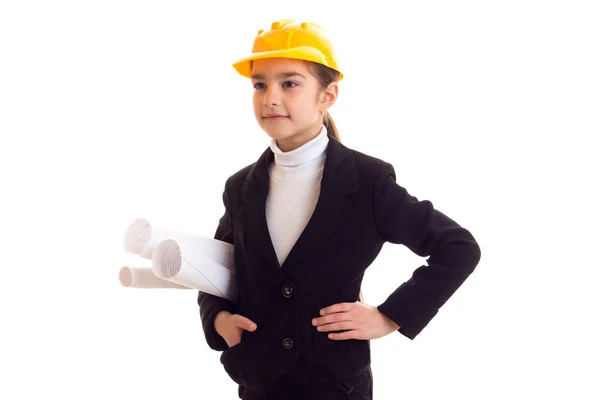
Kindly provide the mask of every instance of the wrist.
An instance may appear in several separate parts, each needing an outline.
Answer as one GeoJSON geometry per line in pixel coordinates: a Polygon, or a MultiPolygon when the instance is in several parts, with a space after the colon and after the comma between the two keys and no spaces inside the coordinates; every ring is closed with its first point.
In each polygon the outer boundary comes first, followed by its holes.
{"type": "Polygon", "coordinates": [[[380,311],[378,309],[378,311],[383,317],[386,323],[390,328],[392,332],[396,330],[400,329],[400,326],[393,321],[390,317],[384,314],[380,311]]]}

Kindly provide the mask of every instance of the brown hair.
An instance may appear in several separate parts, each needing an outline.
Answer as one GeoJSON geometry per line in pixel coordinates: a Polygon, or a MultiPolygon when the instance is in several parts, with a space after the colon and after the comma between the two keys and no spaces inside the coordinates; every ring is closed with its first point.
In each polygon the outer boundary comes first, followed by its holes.
{"type": "MultiPolygon", "coordinates": [[[[309,62],[309,69],[313,75],[314,75],[322,89],[326,89],[331,82],[337,82],[339,79],[340,73],[337,71],[322,64],[317,63],[313,62],[309,62]]],[[[327,132],[337,140],[341,142],[340,136],[335,124],[329,112],[326,112],[323,117],[323,122],[327,130],[327,132]]]]}

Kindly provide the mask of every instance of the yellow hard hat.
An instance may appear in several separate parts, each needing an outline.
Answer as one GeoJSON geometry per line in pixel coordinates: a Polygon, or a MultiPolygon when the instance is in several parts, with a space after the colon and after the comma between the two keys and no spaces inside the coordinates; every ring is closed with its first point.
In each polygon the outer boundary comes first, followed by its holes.
{"type": "Polygon", "coordinates": [[[270,31],[259,30],[254,42],[251,55],[235,62],[233,66],[242,76],[250,78],[252,74],[251,67],[251,61],[260,59],[273,58],[290,58],[315,62],[326,66],[340,72],[339,81],[344,77],[339,68],[337,56],[332,45],[323,28],[312,22],[297,22],[293,20],[283,20],[272,23],[270,31]]]}

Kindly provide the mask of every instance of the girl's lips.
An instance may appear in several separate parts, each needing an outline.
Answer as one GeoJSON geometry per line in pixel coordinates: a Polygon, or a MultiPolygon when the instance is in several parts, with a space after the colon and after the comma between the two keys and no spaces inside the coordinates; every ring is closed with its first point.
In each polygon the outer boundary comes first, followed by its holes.
{"type": "Polygon", "coordinates": [[[288,116],[267,116],[263,118],[267,120],[279,120],[289,118],[288,116]]]}

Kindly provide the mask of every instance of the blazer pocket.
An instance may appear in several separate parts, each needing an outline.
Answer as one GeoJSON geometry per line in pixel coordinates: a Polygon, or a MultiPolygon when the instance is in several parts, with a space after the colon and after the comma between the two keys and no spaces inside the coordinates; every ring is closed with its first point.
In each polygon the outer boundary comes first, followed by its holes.
{"type": "Polygon", "coordinates": [[[244,348],[246,345],[246,331],[242,331],[240,342],[228,348],[223,351],[220,357],[220,361],[224,367],[225,371],[231,376],[234,381],[239,378],[242,374],[241,365],[245,363],[243,362],[244,352],[244,348]]]}
{"type": "Polygon", "coordinates": [[[345,382],[334,384],[337,388],[346,394],[347,399],[352,400],[372,400],[373,384],[372,372],[369,366],[362,374],[345,382]]]}
{"type": "Polygon", "coordinates": [[[257,383],[257,377],[261,375],[257,363],[256,350],[252,348],[255,345],[252,340],[249,341],[247,335],[252,335],[253,333],[243,331],[242,336],[242,340],[237,344],[223,351],[220,357],[220,361],[226,372],[235,383],[248,388],[254,391],[258,390],[257,383]]]}
{"type": "Polygon", "coordinates": [[[368,394],[359,391],[354,387],[350,385],[343,383],[345,384],[335,384],[337,388],[345,393],[347,399],[350,400],[372,400],[372,396],[368,394]]]}
{"type": "Polygon", "coordinates": [[[223,351],[220,357],[220,361],[228,375],[237,383],[240,384],[242,380],[245,375],[244,368],[246,363],[244,353],[245,355],[245,344],[239,343],[223,351]]]}

